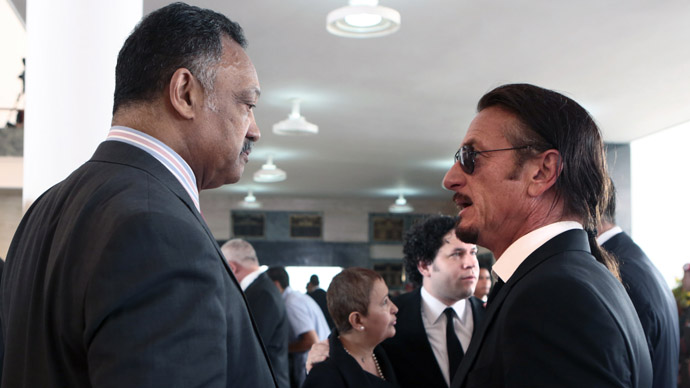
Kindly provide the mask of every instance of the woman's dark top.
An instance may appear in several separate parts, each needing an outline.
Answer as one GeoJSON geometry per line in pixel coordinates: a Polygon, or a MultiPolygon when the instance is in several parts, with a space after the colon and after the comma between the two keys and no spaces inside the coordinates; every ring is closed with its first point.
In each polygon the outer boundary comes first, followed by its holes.
{"type": "Polygon", "coordinates": [[[316,364],[315,363],[301,388],[319,388],[323,387],[334,388],[364,388],[368,387],[377,388],[397,388],[398,386],[392,366],[384,350],[379,345],[373,350],[386,381],[362,369],[358,362],[351,356],[347,354],[341,342],[338,338],[339,333],[335,329],[329,337],[329,358],[322,362],[316,364]]]}

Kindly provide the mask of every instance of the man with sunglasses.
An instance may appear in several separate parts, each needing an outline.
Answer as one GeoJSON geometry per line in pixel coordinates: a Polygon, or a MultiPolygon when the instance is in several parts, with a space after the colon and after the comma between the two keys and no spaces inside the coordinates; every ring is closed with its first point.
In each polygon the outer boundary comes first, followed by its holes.
{"type": "Polygon", "coordinates": [[[652,378],[651,364],[645,337],[635,310],[619,280],[616,261],[596,243],[596,227],[610,191],[601,134],[589,114],[573,100],[555,92],[527,84],[513,84],[499,87],[483,96],[478,105],[478,114],[472,122],[456,156],[456,162],[444,177],[444,186],[455,193],[453,199],[460,209],[456,233],[460,240],[489,248],[497,259],[493,270],[498,279],[489,297],[484,326],[475,334],[450,387],[650,387],[652,378]]]}

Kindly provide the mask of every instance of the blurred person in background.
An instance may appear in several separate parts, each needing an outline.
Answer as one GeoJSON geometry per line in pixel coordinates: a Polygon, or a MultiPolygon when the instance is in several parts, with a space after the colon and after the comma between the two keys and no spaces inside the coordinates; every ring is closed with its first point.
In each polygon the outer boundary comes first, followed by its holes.
{"type": "Polygon", "coordinates": [[[290,388],[288,353],[288,340],[289,328],[285,304],[280,293],[268,276],[261,271],[260,264],[256,252],[250,243],[241,239],[232,239],[223,244],[221,249],[230,267],[244,292],[258,330],[268,354],[279,388],[290,388]]]}
{"type": "Polygon", "coordinates": [[[489,268],[480,266],[479,274],[477,282],[477,285],[475,289],[474,296],[479,299],[486,303],[491,289],[492,283],[492,279],[491,274],[489,268]]]}
{"type": "Polygon", "coordinates": [[[621,280],[635,308],[646,337],[653,368],[653,388],[677,387],[679,359],[679,326],[677,310],[672,292],[662,275],[643,250],[615,223],[616,203],[616,190],[611,180],[611,192],[598,227],[597,243],[618,258],[621,280]]]}
{"type": "Polygon", "coordinates": [[[315,274],[310,276],[310,281],[306,284],[307,294],[313,299],[314,299],[321,309],[327,322],[330,329],[333,330],[334,326],[332,319],[328,310],[327,303],[327,298],[326,291],[320,288],[320,284],[319,277],[315,274]]]}
{"type": "Polygon", "coordinates": [[[321,310],[314,300],[308,296],[291,288],[288,274],[284,267],[271,267],[265,272],[281,294],[285,303],[289,326],[288,346],[291,387],[300,388],[306,376],[305,366],[308,352],[312,345],[328,337],[330,330],[321,310]]]}

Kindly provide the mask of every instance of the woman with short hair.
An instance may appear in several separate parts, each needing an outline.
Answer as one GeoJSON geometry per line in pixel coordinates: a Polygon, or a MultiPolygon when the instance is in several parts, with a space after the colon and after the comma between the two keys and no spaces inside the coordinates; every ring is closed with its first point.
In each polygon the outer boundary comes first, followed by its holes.
{"type": "Polygon", "coordinates": [[[396,314],[398,310],[388,296],[388,289],[382,277],[373,270],[362,268],[347,268],[333,278],[327,292],[327,305],[336,327],[329,337],[329,358],[313,366],[302,387],[306,388],[327,387],[332,388],[397,387],[397,382],[391,365],[384,351],[379,345],[382,341],[395,335],[396,314]]]}

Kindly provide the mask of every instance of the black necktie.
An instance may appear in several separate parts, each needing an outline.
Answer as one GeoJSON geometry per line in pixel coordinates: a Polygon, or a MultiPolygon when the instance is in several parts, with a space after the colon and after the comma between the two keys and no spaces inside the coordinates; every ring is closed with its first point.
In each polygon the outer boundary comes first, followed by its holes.
{"type": "Polygon", "coordinates": [[[450,380],[452,381],[453,378],[463,357],[463,351],[459,340],[455,332],[453,322],[454,312],[451,307],[447,307],[444,311],[447,319],[446,332],[446,340],[449,363],[450,380]]]}

